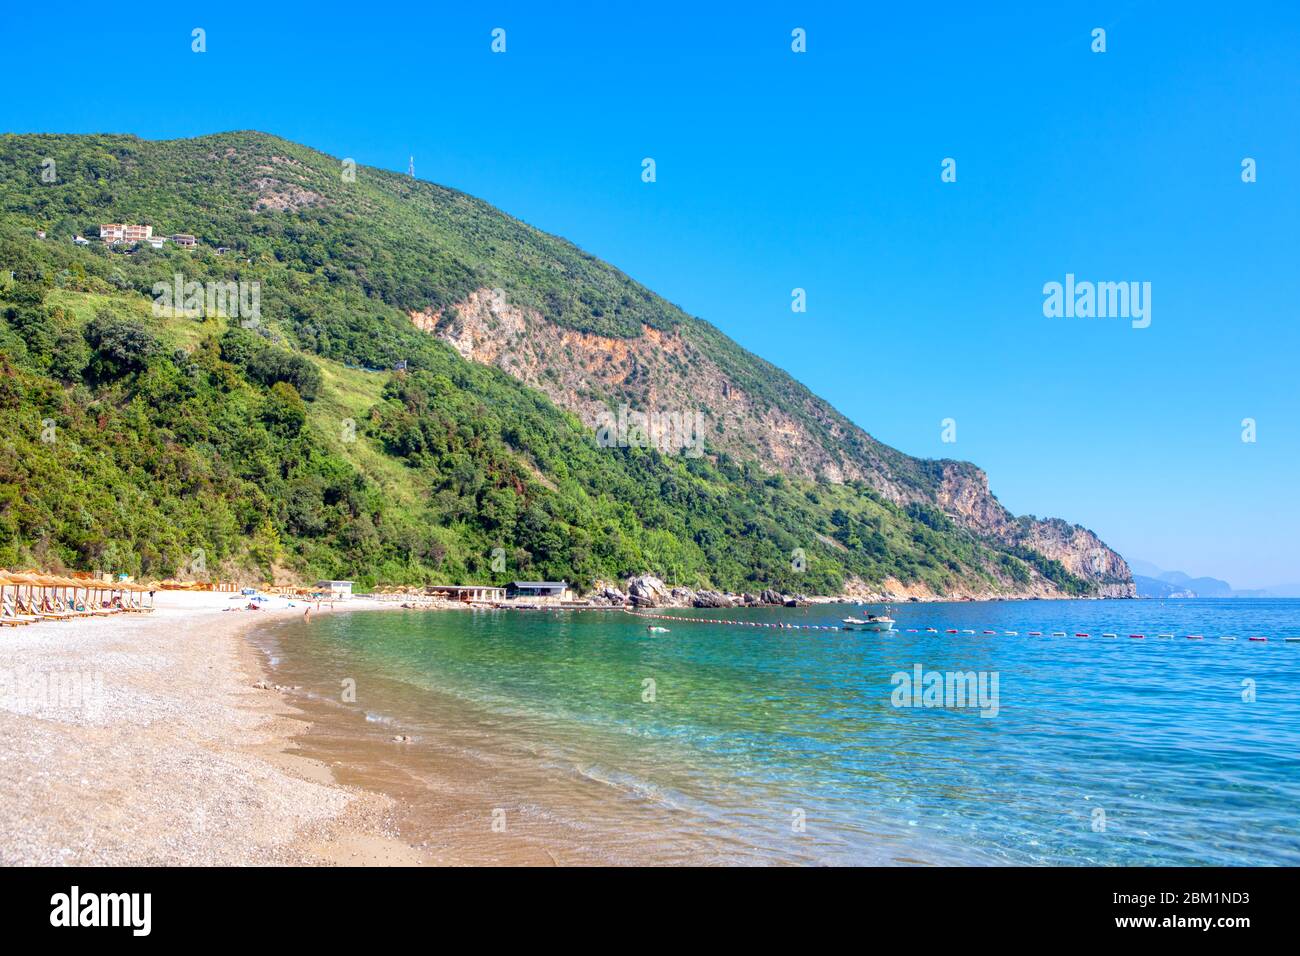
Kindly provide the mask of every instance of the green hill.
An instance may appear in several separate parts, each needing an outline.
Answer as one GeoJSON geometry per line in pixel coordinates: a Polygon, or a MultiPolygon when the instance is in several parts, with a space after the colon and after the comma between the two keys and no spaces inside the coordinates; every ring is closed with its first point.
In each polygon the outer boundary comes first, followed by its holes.
{"type": "MultiPolygon", "coordinates": [[[[933,593],[1115,593],[1132,587],[1126,564],[1083,528],[1007,515],[972,465],[916,460],[878,443],[788,376],[593,257],[454,190],[342,161],[268,135],[249,132],[156,143],[127,136],[2,136],[0,146],[0,565],[100,568],[152,575],[349,577],[364,582],[565,577],[582,585],[650,570],[678,583],[736,589],[766,586],[815,593],[894,580],[933,593]],[[467,307],[482,290],[498,290],[511,307],[568,341],[627,344],[634,357],[667,338],[688,352],[669,388],[677,407],[705,404],[711,422],[722,417],[685,367],[705,363],[728,395],[744,395],[743,411],[707,434],[702,457],[600,446],[569,392],[536,381],[569,375],[585,393],[600,383],[580,361],[577,373],[555,353],[525,375],[466,358],[443,339],[476,318],[467,307]],[[239,298],[199,316],[156,306],[179,274],[184,282],[241,284],[258,292],[256,318],[230,316],[239,298]],[[157,235],[193,234],[197,246],[107,245],[97,239],[99,223],[149,223],[157,235]],[[767,421],[798,437],[796,469],[767,421]],[[412,316],[436,316],[433,336],[412,323],[412,316]]],[[[608,405],[656,400],[643,375],[625,374],[597,398],[608,405]]]]}

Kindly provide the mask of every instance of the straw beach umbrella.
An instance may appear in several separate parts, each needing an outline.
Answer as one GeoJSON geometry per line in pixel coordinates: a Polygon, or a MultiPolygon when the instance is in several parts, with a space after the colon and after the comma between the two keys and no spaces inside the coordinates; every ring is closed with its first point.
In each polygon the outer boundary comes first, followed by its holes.
{"type": "Polygon", "coordinates": [[[69,596],[69,587],[72,583],[70,579],[59,575],[46,575],[46,580],[54,594],[54,600],[68,607],[69,610],[75,609],[75,595],[69,596]]]}
{"type": "Polygon", "coordinates": [[[6,596],[6,589],[10,587],[14,588],[16,598],[17,590],[17,584],[10,578],[10,572],[6,569],[0,569],[0,602],[2,604],[6,596]]]}
{"type": "Polygon", "coordinates": [[[34,592],[39,583],[39,579],[37,575],[24,571],[9,574],[10,581],[16,585],[16,593],[21,593],[20,589],[25,587],[27,592],[27,599],[34,609],[35,605],[34,592]]]}
{"type": "Polygon", "coordinates": [[[50,593],[51,600],[57,604],[66,606],[67,590],[67,584],[65,579],[57,575],[50,574],[42,575],[42,582],[44,586],[50,593]]]}

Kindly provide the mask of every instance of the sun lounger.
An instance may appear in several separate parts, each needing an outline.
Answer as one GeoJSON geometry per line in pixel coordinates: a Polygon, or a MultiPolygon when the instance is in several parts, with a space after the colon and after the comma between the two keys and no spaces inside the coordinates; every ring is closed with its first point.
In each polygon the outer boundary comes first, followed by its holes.
{"type": "Polygon", "coordinates": [[[68,610],[76,613],[93,616],[105,616],[114,612],[107,608],[89,603],[73,601],[68,610]]]}
{"type": "Polygon", "coordinates": [[[18,612],[25,616],[30,616],[38,620],[50,620],[61,619],[60,615],[47,613],[38,608],[29,600],[20,598],[18,602],[18,612]]]}
{"type": "Polygon", "coordinates": [[[87,616],[86,612],[70,609],[59,597],[52,600],[47,600],[47,608],[53,612],[62,616],[73,617],[87,616]]]}
{"type": "Polygon", "coordinates": [[[70,619],[76,615],[64,611],[60,611],[52,605],[48,598],[44,598],[40,605],[32,609],[35,614],[45,619],[58,620],[63,620],[70,619]]]}
{"type": "Polygon", "coordinates": [[[37,622],[39,618],[35,616],[19,613],[15,608],[12,596],[5,596],[2,609],[0,609],[0,625],[7,626],[15,626],[25,625],[37,622]]]}

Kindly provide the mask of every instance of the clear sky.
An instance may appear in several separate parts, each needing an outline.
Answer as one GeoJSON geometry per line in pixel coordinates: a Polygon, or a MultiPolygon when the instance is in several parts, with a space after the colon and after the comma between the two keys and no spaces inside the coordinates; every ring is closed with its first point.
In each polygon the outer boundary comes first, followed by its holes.
{"type": "Polygon", "coordinates": [[[366,164],[403,170],[414,153],[417,175],[470,192],[541,228],[574,241],[792,373],[880,439],[914,455],[968,458],[988,470],[993,490],[1013,512],[1060,516],[1090,527],[1127,556],[1248,587],[1300,580],[1300,391],[1297,387],[1300,189],[1300,11],[1295,3],[983,4],[736,4],[716,13],[703,4],[367,4],[318,2],[288,14],[269,4],[12,4],[0,26],[0,50],[8,77],[0,131],[125,132],[160,139],[255,127],[366,164]],[[1044,318],[1042,286],[1069,273],[1082,280],[1151,282],[1151,327],[1139,330],[1123,319],[1044,318]],[[808,312],[791,312],[792,288],[807,289],[808,312]],[[641,182],[642,158],[656,159],[658,182],[641,182]],[[807,29],[807,53],[791,52],[793,28],[807,29]],[[1243,158],[1256,159],[1258,182],[1241,182],[1243,158]],[[494,27],[506,29],[506,53],[489,50],[494,27]],[[941,183],[941,162],[957,160],[957,182],[941,183]],[[193,28],[206,30],[207,53],[191,52],[193,28]],[[1257,442],[1242,442],[1242,419],[1257,421],[1257,442]],[[941,442],[943,419],[956,420],[956,443],[941,442]],[[1091,52],[1095,27],[1106,29],[1106,53],[1091,52]]]}

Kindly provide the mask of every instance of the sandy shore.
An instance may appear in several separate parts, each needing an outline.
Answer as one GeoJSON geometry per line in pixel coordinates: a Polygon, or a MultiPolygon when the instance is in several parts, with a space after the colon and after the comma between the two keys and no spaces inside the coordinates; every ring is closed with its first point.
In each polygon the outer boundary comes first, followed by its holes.
{"type": "MultiPolygon", "coordinates": [[[[277,691],[254,686],[266,676],[244,633],[270,618],[302,615],[302,607],[224,613],[230,595],[158,592],[158,609],[151,615],[128,614],[43,623],[0,631],[0,865],[252,865],[283,864],[416,865],[431,861],[395,836],[392,800],[377,793],[337,784],[326,766],[293,753],[293,738],[306,726],[277,691]]],[[[354,600],[350,609],[392,608],[391,604],[354,600]]]]}

